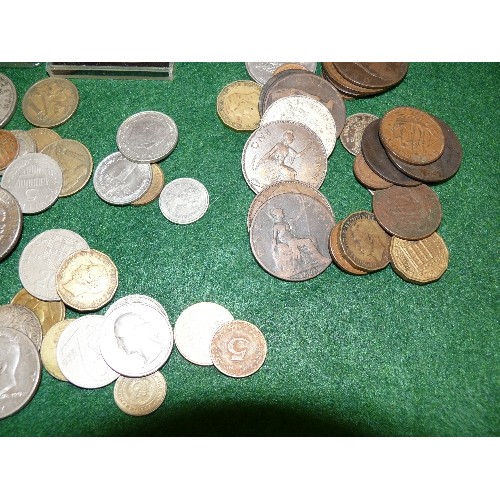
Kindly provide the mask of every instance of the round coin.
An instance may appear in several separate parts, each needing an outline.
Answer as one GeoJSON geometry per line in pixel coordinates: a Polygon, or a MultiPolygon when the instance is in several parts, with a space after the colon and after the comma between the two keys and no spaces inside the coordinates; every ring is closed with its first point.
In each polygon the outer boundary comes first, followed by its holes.
{"type": "Polygon", "coordinates": [[[114,399],[117,405],[123,412],[133,416],[143,416],[151,413],[158,409],[164,401],[167,393],[167,384],[165,379],[161,372],[157,371],[147,376],[141,377],[127,377],[121,376],[116,380],[114,388],[114,399]]]}
{"type": "Polygon", "coordinates": [[[149,296],[140,294],[131,294],[123,297],[112,303],[106,312],[104,317],[107,317],[113,313],[117,310],[122,307],[133,307],[136,305],[140,306],[145,305],[151,307],[161,314],[169,322],[169,318],[167,313],[163,306],[156,300],[149,296]]]}
{"type": "Polygon", "coordinates": [[[66,319],[55,324],[51,327],[43,338],[40,351],[41,360],[44,367],[50,375],[61,381],[68,381],[60,369],[57,359],[57,345],[60,337],[64,330],[74,319],[66,319]]]}
{"type": "Polygon", "coordinates": [[[357,180],[363,185],[368,188],[373,189],[384,189],[389,187],[393,185],[393,184],[385,180],[372,170],[366,162],[362,153],[358,153],[354,161],[353,166],[353,172],[357,180]]]}
{"type": "Polygon", "coordinates": [[[250,376],[260,369],[264,362],[267,354],[267,344],[265,338],[260,330],[254,325],[248,322],[240,320],[234,320],[222,325],[214,335],[211,341],[210,350],[212,361],[215,366],[219,371],[228,376],[238,378],[250,376]]]}
{"type": "Polygon", "coordinates": [[[159,197],[159,204],[162,214],[170,221],[179,224],[190,224],[200,219],[207,211],[209,204],[209,193],[203,184],[196,179],[188,178],[178,178],[165,185],[159,197]]]}
{"type": "Polygon", "coordinates": [[[32,137],[36,144],[37,149],[36,152],[41,152],[46,146],[55,141],[61,139],[60,135],[53,130],[48,128],[32,128],[26,132],[32,137]]]}
{"type": "Polygon", "coordinates": [[[157,163],[151,164],[152,174],[152,179],[151,184],[147,191],[139,198],[131,203],[131,205],[138,206],[142,206],[147,204],[157,199],[159,196],[165,184],[163,171],[157,163]]]}
{"type": "Polygon", "coordinates": [[[42,328],[39,320],[33,311],[24,306],[15,304],[0,305],[0,327],[7,327],[16,329],[27,336],[33,343],[38,351],[40,349],[42,341],[42,328]]]}
{"type": "Polygon", "coordinates": [[[15,135],[10,131],[0,130],[0,173],[6,169],[17,156],[19,151],[19,143],[15,135]]]}
{"type": "Polygon", "coordinates": [[[357,113],[347,117],[344,127],[340,135],[341,142],[348,152],[356,156],[361,152],[361,141],[364,131],[368,125],[370,123],[379,118],[374,115],[366,113],[357,113]]]}
{"type": "Polygon", "coordinates": [[[338,71],[346,78],[357,85],[369,88],[392,87],[401,81],[405,76],[408,70],[409,64],[404,62],[340,62],[334,64],[338,71]]]}
{"type": "Polygon", "coordinates": [[[15,197],[11,195],[8,191],[0,187],[0,261],[6,258],[15,248],[21,236],[23,225],[23,215],[21,209],[15,197]]]}
{"type": "Polygon", "coordinates": [[[260,116],[258,109],[258,104],[262,86],[253,81],[235,81],[224,87],[217,97],[217,112],[222,121],[228,126],[236,130],[249,131],[255,130],[259,126],[260,116]]]}
{"type": "MultiPolygon", "coordinates": [[[[286,63],[279,66],[274,70],[273,75],[274,76],[284,71],[292,69],[295,70],[299,70],[310,71],[304,66],[300,64],[296,63],[286,63]]],[[[315,73],[315,67],[314,70],[310,70],[315,73]]]]}
{"type": "Polygon", "coordinates": [[[14,113],[16,107],[17,101],[17,92],[15,87],[12,81],[4,74],[0,72],[0,128],[5,126],[9,121],[14,113]]]}
{"type": "MultiPolygon", "coordinates": [[[[285,63],[281,62],[246,62],[245,65],[248,73],[253,80],[263,85],[272,77],[277,68],[281,67],[285,63]]],[[[299,63],[291,63],[293,64],[297,64],[305,68],[309,71],[314,73],[316,70],[317,62],[301,62],[299,63]]]]}
{"type": "Polygon", "coordinates": [[[367,271],[362,270],[355,267],[346,259],[342,253],[340,246],[339,239],[340,232],[341,226],[342,221],[341,221],[335,225],[330,235],[329,243],[329,247],[333,260],[338,267],[342,270],[351,274],[356,275],[366,275],[367,271]]]}
{"type": "Polygon", "coordinates": [[[37,152],[37,148],[36,144],[34,140],[27,131],[21,130],[11,130],[10,132],[15,136],[18,141],[19,145],[18,157],[22,156],[28,153],[33,153],[37,152]]]}
{"type": "Polygon", "coordinates": [[[346,94],[352,98],[359,97],[366,97],[379,94],[386,90],[385,88],[374,88],[370,89],[357,85],[343,77],[338,71],[334,62],[323,62],[322,64],[323,76],[342,93],[346,94]]]}

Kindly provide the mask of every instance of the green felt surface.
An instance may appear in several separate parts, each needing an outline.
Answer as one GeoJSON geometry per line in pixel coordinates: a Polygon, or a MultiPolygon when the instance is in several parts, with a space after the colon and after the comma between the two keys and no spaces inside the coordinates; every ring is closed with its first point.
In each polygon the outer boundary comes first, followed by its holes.
{"type": "MultiPolygon", "coordinates": [[[[247,212],[254,195],[242,176],[240,157],[249,132],[237,132],[225,126],[216,114],[216,97],[223,87],[234,80],[249,79],[244,63],[176,63],[174,81],[74,80],[81,96],[77,113],[66,123],[54,129],[63,137],[81,141],[91,151],[95,165],[116,150],[116,131],[126,117],[143,110],[161,110],[176,120],[180,139],[173,153],[161,163],[167,181],[180,177],[193,177],[203,182],[210,194],[210,206],[205,216],[193,225],[173,225],[162,216],[157,202],[141,207],[107,205],[96,195],[91,181],[78,195],[58,200],[54,206],[39,215],[25,216],[23,235],[15,251],[0,266],[0,303],[8,303],[21,287],[18,271],[19,258],[27,243],[40,232],[53,228],[68,228],[82,235],[91,247],[110,255],[119,270],[119,284],[115,299],[133,293],[148,294],[164,304],[173,326],[184,308],[199,301],[215,301],[230,310],[235,318],[250,321],[261,329],[269,343],[266,364],[251,377],[232,380],[211,367],[200,367],[187,362],[175,348],[162,370],[169,386],[166,401],[153,415],[135,418],[122,413],[113,401],[113,385],[89,391],[55,380],[44,370],[40,387],[32,402],[19,413],[0,421],[0,436],[204,436],[208,435],[395,436],[491,436],[500,434],[498,292],[499,89],[500,64],[412,63],[402,84],[379,96],[346,102],[347,114],[366,112],[381,116],[394,106],[416,106],[437,116],[452,126],[462,143],[464,154],[461,168],[453,179],[432,187],[442,201],[443,217],[439,232],[450,248],[449,268],[438,282],[422,287],[405,282],[389,268],[367,276],[351,276],[333,265],[311,281],[292,283],[273,278],[260,267],[251,253],[246,225],[247,212]]],[[[371,210],[371,195],[352,175],[353,157],[337,141],[321,191],[330,201],[338,221],[356,210],[371,210]]],[[[0,68],[17,85],[18,107],[6,129],[30,129],[19,105],[28,87],[46,75],[44,65],[34,68],[0,68]]],[[[80,317],[80,313],[68,311],[67,317],[80,317]]]]}

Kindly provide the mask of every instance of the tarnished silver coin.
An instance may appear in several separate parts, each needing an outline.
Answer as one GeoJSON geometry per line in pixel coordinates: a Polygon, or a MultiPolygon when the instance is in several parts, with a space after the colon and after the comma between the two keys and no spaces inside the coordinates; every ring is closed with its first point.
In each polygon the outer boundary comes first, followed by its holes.
{"type": "Polygon", "coordinates": [[[364,130],[372,122],[378,119],[378,117],[372,114],[364,113],[357,113],[347,117],[344,127],[339,137],[340,137],[341,142],[348,152],[355,156],[361,152],[361,142],[364,130]]]}
{"type": "Polygon", "coordinates": [[[274,182],[295,180],[304,182],[316,188],[320,187],[324,180],[327,172],[327,158],[324,146],[318,135],[307,126],[297,122],[287,121],[273,121],[260,126],[248,139],[243,150],[241,163],[244,177],[249,186],[256,194],[274,182]]]}
{"type": "Polygon", "coordinates": [[[102,328],[101,343],[101,352],[106,362],[114,370],[122,375],[130,377],[138,377],[147,375],[161,368],[169,358],[173,345],[173,334],[171,325],[167,317],[163,314],[149,300],[130,304],[125,301],[118,307],[115,303],[112,310],[107,312],[102,328]]]}
{"type": "Polygon", "coordinates": [[[33,214],[41,212],[53,205],[58,198],[63,184],[63,178],[62,171],[57,161],[42,153],[27,153],[11,162],[4,172],[0,186],[9,191],[18,201],[23,214],[33,214]]]}
{"type": "Polygon", "coordinates": [[[77,251],[90,249],[88,243],[78,234],[68,229],[52,229],[43,232],[32,239],[25,247],[19,259],[19,276],[24,288],[32,295],[41,300],[50,301],[60,300],[56,284],[56,274],[61,264],[68,256],[77,251]]]}
{"type": "Polygon", "coordinates": [[[21,130],[11,130],[10,132],[15,136],[18,141],[19,145],[19,149],[17,157],[20,157],[28,153],[37,153],[37,148],[36,143],[27,131],[21,130]]]}
{"type": "Polygon", "coordinates": [[[6,327],[0,327],[0,419],[5,418],[19,411],[31,401],[37,390],[41,379],[41,365],[40,356],[34,344],[27,336],[15,329],[6,327]]]}
{"type": "Polygon", "coordinates": [[[142,163],[153,163],[161,161],[165,158],[172,152],[176,145],[178,140],[178,130],[175,122],[172,118],[165,114],[157,111],[144,111],[133,115],[126,119],[119,127],[116,140],[119,151],[127,158],[133,162],[142,163]]]}
{"type": "Polygon", "coordinates": [[[123,156],[120,152],[116,152],[103,159],[96,168],[93,177],[93,185],[98,196],[105,201],[114,205],[125,205],[137,200],[146,192],[152,181],[152,169],[150,163],[136,163],[123,156]]]}
{"type": "Polygon", "coordinates": [[[38,351],[40,350],[42,339],[42,327],[38,318],[34,312],[24,306],[15,304],[0,305],[0,327],[6,327],[13,328],[25,334],[34,344],[38,351]]]}
{"type": "Polygon", "coordinates": [[[101,328],[105,319],[102,315],[85,315],[68,324],[63,331],[57,343],[57,362],[61,371],[68,381],[80,387],[90,389],[104,387],[118,378],[119,374],[112,370],[102,357],[100,347],[101,328]]]}
{"type": "MultiPolygon", "coordinates": [[[[265,84],[273,75],[277,68],[286,63],[284,62],[246,62],[245,65],[248,73],[253,80],[261,84],[265,84]]],[[[314,73],[316,71],[317,63],[315,62],[299,62],[298,64],[305,67],[309,71],[314,73]]]]}
{"type": "Polygon", "coordinates": [[[204,215],[208,208],[209,204],[209,193],[203,184],[196,179],[188,178],[178,178],[165,185],[159,197],[159,205],[162,213],[169,221],[179,224],[187,224],[192,223],[198,220],[204,215]]]}
{"type": "Polygon", "coordinates": [[[6,125],[9,121],[14,113],[16,107],[17,99],[17,92],[15,87],[12,81],[4,74],[0,72],[0,128],[6,125]]]}
{"type": "Polygon", "coordinates": [[[260,127],[274,121],[288,121],[297,122],[307,126],[318,135],[325,148],[327,157],[331,155],[335,146],[337,136],[335,121],[326,106],[320,102],[308,96],[289,96],[277,100],[267,108],[262,117],[260,127]]]}
{"type": "Polygon", "coordinates": [[[206,366],[213,364],[210,354],[210,345],[213,336],[220,326],[234,319],[232,314],[224,307],[218,304],[210,302],[202,302],[191,305],[180,314],[175,324],[174,331],[174,338],[175,344],[183,357],[194,364],[206,366]]]}
{"type": "Polygon", "coordinates": [[[14,249],[20,238],[23,226],[23,215],[19,204],[15,197],[6,190],[0,187],[0,261],[7,257],[14,249]]]}

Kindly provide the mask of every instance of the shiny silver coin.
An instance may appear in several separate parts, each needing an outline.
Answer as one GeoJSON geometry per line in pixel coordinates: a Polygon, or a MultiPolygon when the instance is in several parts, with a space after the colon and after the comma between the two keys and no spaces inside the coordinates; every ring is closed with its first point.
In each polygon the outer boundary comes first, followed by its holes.
{"type": "Polygon", "coordinates": [[[347,117],[344,127],[339,137],[343,146],[345,147],[347,151],[355,156],[361,152],[361,142],[364,130],[372,122],[378,119],[378,117],[372,114],[364,113],[357,113],[347,117]]]}
{"type": "Polygon", "coordinates": [[[19,276],[24,288],[32,295],[40,300],[51,301],[60,300],[56,283],[56,274],[63,261],[73,253],[79,250],[88,250],[90,245],[78,234],[70,230],[64,229],[52,229],[40,233],[27,244],[22,253],[19,260],[19,276]]]}
{"type": "Polygon", "coordinates": [[[11,130],[10,132],[15,136],[18,141],[19,145],[19,151],[17,157],[20,157],[28,153],[37,153],[37,148],[36,143],[27,131],[21,130],[11,130]]]}
{"type": "Polygon", "coordinates": [[[168,314],[162,305],[156,300],[152,297],[140,294],[131,294],[121,298],[117,300],[109,307],[104,316],[106,317],[113,313],[117,309],[124,306],[132,306],[135,304],[146,304],[156,310],[161,314],[169,321],[168,314]]]}
{"type": "Polygon", "coordinates": [[[210,354],[210,345],[213,336],[220,326],[234,319],[232,314],[224,307],[215,303],[209,302],[200,302],[190,306],[182,312],[175,323],[174,332],[174,338],[175,344],[183,357],[194,364],[206,366],[213,364],[210,354]]]}
{"type": "Polygon", "coordinates": [[[187,224],[192,223],[198,220],[204,215],[208,208],[209,204],[209,193],[203,184],[195,179],[189,178],[178,178],[165,185],[159,197],[159,205],[162,213],[169,221],[179,224],[187,224]]]}
{"type": "Polygon", "coordinates": [[[10,194],[7,190],[0,188],[0,262],[4,259],[13,251],[21,236],[23,225],[23,216],[20,205],[14,196],[10,194]]]}
{"type": "Polygon", "coordinates": [[[110,204],[117,205],[125,205],[137,200],[145,193],[151,184],[152,180],[152,169],[150,163],[136,163],[123,156],[120,152],[116,152],[103,159],[96,168],[94,173],[93,180],[94,189],[99,197],[110,204]]]}
{"type": "Polygon", "coordinates": [[[80,387],[90,389],[104,387],[118,378],[119,374],[112,370],[102,357],[100,347],[101,328],[105,319],[102,315],[85,315],[68,324],[62,333],[57,344],[57,362],[61,371],[68,381],[80,387]]]}
{"type": "Polygon", "coordinates": [[[106,362],[114,371],[129,377],[139,377],[147,375],[160,369],[168,359],[171,353],[173,345],[173,333],[169,320],[150,301],[146,300],[129,304],[124,301],[122,306],[114,304],[112,311],[107,313],[102,328],[102,333],[100,342],[101,352],[106,362]]]}
{"type": "Polygon", "coordinates": [[[133,115],[126,119],[119,127],[116,140],[119,151],[131,161],[139,163],[153,163],[161,161],[165,158],[172,152],[176,145],[178,140],[178,129],[173,119],[167,115],[163,113],[155,111],[145,111],[133,115]]]}
{"type": "Polygon", "coordinates": [[[0,128],[5,126],[9,121],[14,113],[16,107],[17,99],[17,92],[15,87],[12,81],[4,74],[0,72],[0,128]]]}
{"type": "Polygon", "coordinates": [[[27,153],[11,162],[4,172],[0,186],[10,192],[18,201],[23,214],[33,214],[41,212],[53,205],[58,198],[62,187],[63,181],[62,171],[57,161],[42,153],[27,153]]]}
{"type": "Polygon", "coordinates": [[[16,329],[26,335],[34,344],[38,351],[40,350],[42,339],[42,327],[38,318],[34,312],[26,307],[18,304],[8,304],[0,306],[0,327],[7,327],[16,329]]]}
{"type": "Polygon", "coordinates": [[[333,151],[337,139],[335,121],[327,107],[319,101],[307,96],[289,96],[278,99],[271,104],[264,113],[261,119],[261,127],[271,122],[278,121],[288,121],[301,123],[309,128],[318,135],[326,151],[327,158],[333,151]]]}
{"type": "Polygon", "coordinates": [[[16,329],[0,326],[0,419],[10,416],[23,408],[32,400],[40,383],[42,370],[40,356],[33,342],[25,335],[16,329]]]}
{"type": "MultiPolygon", "coordinates": [[[[246,62],[245,65],[248,73],[251,78],[255,81],[263,85],[272,77],[277,68],[286,63],[284,62],[246,62]]],[[[315,62],[300,62],[294,63],[305,67],[309,71],[314,72],[316,71],[317,63],[315,62]]]]}

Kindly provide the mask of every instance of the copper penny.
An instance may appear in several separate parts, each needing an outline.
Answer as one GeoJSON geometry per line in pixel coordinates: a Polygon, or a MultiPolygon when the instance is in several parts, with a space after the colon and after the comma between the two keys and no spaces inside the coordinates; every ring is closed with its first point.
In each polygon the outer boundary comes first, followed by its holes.
{"type": "Polygon", "coordinates": [[[307,68],[302,65],[295,63],[286,63],[279,66],[274,70],[273,75],[273,76],[287,70],[298,70],[309,71],[307,68]]]}
{"type": "Polygon", "coordinates": [[[329,243],[329,247],[333,260],[338,267],[342,270],[348,273],[355,275],[364,275],[368,274],[368,272],[357,268],[352,265],[344,256],[341,249],[339,239],[341,224],[344,221],[341,221],[335,225],[330,235],[329,243]]]}
{"type": "Polygon", "coordinates": [[[378,133],[380,120],[375,120],[367,126],[363,134],[361,144],[361,151],[366,162],[374,172],[387,181],[397,185],[408,186],[418,186],[420,182],[406,175],[397,168],[395,166],[389,158],[385,149],[382,144],[378,133]]]}
{"type": "Polygon", "coordinates": [[[419,109],[410,107],[398,107],[389,111],[382,117],[379,127],[379,136],[384,147],[389,150],[398,158],[406,162],[419,165],[426,164],[436,161],[442,154],[444,150],[445,140],[443,132],[438,122],[429,114],[419,109]]]}
{"type": "Polygon", "coordinates": [[[270,89],[274,84],[278,80],[289,74],[300,73],[303,70],[295,70],[291,69],[289,70],[284,70],[277,74],[272,76],[266,81],[261,90],[258,107],[259,113],[262,116],[264,112],[264,99],[270,89]]]}
{"type": "Polygon", "coordinates": [[[378,117],[374,115],[366,113],[357,113],[347,117],[346,122],[340,136],[340,141],[348,152],[356,156],[361,150],[361,142],[364,131],[370,123],[378,119],[378,117]]]}
{"type": "Polygon", "coordinates": [[[386,189],[375,191],[372,199],[373,211],[380,225],[389,233],[400,238],[410,240],[416,240],[428,237],[439,228],[442,216],[442,208],[438,197],[430,187],[424,184],[414,187],[393,186],[386,189]]]}
{"type": "Polygon", "coordinates": [[[220,371],[228,376],[238,378],[249,376],[255,373],[264,363],[267,353],[267,344],[265,338],[260,330],[254,325],[248,322],[241,320],[233,320],[222,325],[215,333],[212,339],[210,347],[210,353],[214,366],[220,371]]]}
{"type": "Polygon", "coordinates": [[[370,189],[385,189],[393,185],[393,184],[387,181],[374,172],[365,161],[362,153],[356,154],[353,164],[353,172],[357,180],[364,186],[370,189]]]}
{"type": "Polygon", "coordinates": [[[61,139],[60,135],[56,132],[51,129],[47,128],[33,128],[27,131],[27,132],[34,140],[36,144],[37,152],[41,152],[45,147],[54,142],[61,139]]]}
{"type": "Polygon", "coordinates": [[[394,86],[404,78],[408,70],[409,64],[404,62],[339,62],[334,64],[338,71],[348,80],[357,85],[368,88],[378,88],[382,87],[386,88],[394,86]]]}
{"type": "Polygon", "coordinates": [[[152,179],[151,184],[147,190],[138,200],[131,202],[131,205],[138,206],[145,205],[157,199],[163,189],[165,182],[163,171],[157,163],[151,164],[152,172],[152,179]]]}
{"type": "Polygon", "coordinates": [[[19,151],[19,143],[16,137],[12,132],[0,129],[0,171],[4,170],[17,156],[19,151]]]}
{"type": "Polygon", "coordinates": [[[432,233],[429,237],[414,241],[405,240],[396,237],[392,237],[390,248],[390,254],[391,264],[395,272],[401,277],[407,281],[417,284],[425,284],[433,282],[439,279],[447,269],[448,265],[449,254],[446,244],[442,238],[438,233],[432,233]]]}
{"type": "Polygon", "coordinates": [[[366,97],[384,92],[387,88],[377,88],[369,89],[365,87],[359,86],[344,78],[338,71],[333,62],[322,63],[323,76],[339,90],[353,97],[366,97]]]}

